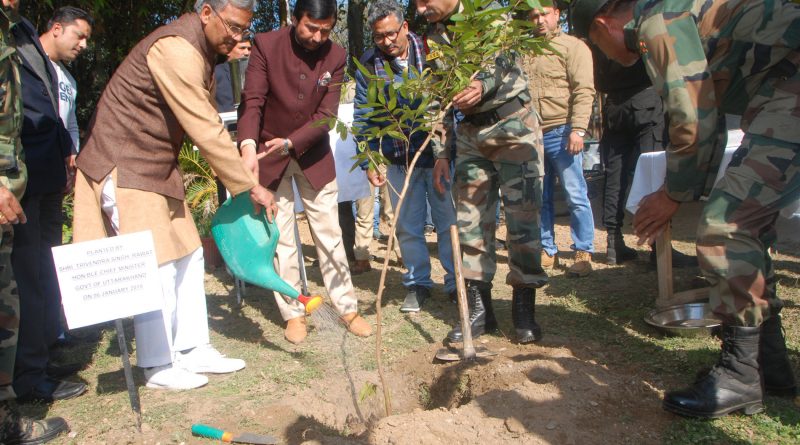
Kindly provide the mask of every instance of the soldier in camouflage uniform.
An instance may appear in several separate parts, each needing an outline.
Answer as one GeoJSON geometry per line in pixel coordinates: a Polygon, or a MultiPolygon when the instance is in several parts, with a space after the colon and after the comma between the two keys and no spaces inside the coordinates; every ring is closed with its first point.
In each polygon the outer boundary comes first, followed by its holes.
{"type": "MultiPolygon", "coordinates": [[[[454,106],[464,114],[457,131],[454,193],[456,201],[457,218],[470,311],[471,332],[474,338],[497,327],[491,300],[492,281],[496,271],[495,242],[496,223],[495,212],[499,197],[498,189],[502,191],[507,222],[510,271],[505,280],[513,288],[512,317],[519,343],[536,342],[543,336],[534,316],[535,290],[547,283],[547,277],[540,265],[541,245],[539,223],[539,211],[541,207],[543,166],[543,144],[539,118],[532,106],[526,78],[517,53],[500,54],[493,69],[480,73],[465,90],[454,97],[454,106]]],[[[447,27],[451,16],[461,9],[458,0],[416,0],[417,12],[429,21],[426,38],[429,51],[426,58],[434,71],[446,71],[437,57],[436,47],[450,43],[447,27]]],[[[434,182],[442,192],[441,180],[449,180],[449,151],[445,141],[433,139],[434,154],[437,159],[434,169],[434,182]]],[[[457,327],[447,335],[451,341],[462,341],[461,326],[457,327]]]]}
{"type": "Polygon", "coordinates": [[[667,149],[667,174],[665,187],[644,199],[634,219],[635,230],[642,239],[652,239],[665,227],[681,202],[694,200],[711,190],[698,230],[697,251],[702,269],[712,284],[710,299],[714,311],[723,321],[721,358],[711,371],[688,389],[665,393],[664,409],[691,417],[719,417],[740,409],[749,415],[763,410],[762,377],[765,390],[794,395],[796,387],[785,346],[779,313],[783,304],[776,294],[775,279],[768,249],[775,241],[775,221],[780,211],[800,199],[800,76],[798,72],[800,37],[800,5],[784,0],[580,0],[573,4],[573,23],[577,32],[588,37],[610,57],[627,66],[642,58],[670,116],[670,144],[667,149]],[[722,152],[725,132],[723,113],[741,115],[745,136],[721,181],[711,189],[722,152]]]}
{"type": "Polygon", "coordinates": [[[23,117],[19,66],[20,62],[10,30],[19,20],[17,0],[3,0],[0,10],[0,227],[2,234],[0,241],[0,444],[16,444],[45,443],[68,429],[66,422],[59,417],[37,421],[21,417],[11,402],[16,397],[12,387],[19,323],[19,300],[10,260],[13,241],[13,224],[26,222],[24,213],[19,203],[26,187],[27,175],[20,138],[23,117]]]}

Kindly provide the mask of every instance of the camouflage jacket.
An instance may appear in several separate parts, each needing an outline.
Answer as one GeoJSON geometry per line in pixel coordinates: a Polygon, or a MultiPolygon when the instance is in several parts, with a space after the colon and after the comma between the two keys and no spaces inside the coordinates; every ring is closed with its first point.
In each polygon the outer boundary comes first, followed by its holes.
{"type": "Polygon", "coordinates": [[[18,200],[22,198],[27,182],[27,172],[25,167],[20,135],[23,119],[23,114],[19,66],[20,62],[10,30],[20,19],[16,13],[5,7],[0,6],[0,185],[7,188],[16,196],[18,200]]]}
{"type": "MultiPolygon", "coordinates": [[[[664,99],[664,104],[670,120],[670,144],[667,150],[667,168],[666,189],[670,197],[679,201],[695,200],[710,189],[718,166],[724,139],[723,113],[742,115],[751,99],[767,76],[772,76],[788,62],[793,62],[789,69],[795,69],[800,59],[797,49],[800,42],[800,5],[784,0],[641,0],[635,6],[633,19],[626,27],[626,45],[641,55],[654,85],[664,99]]],[[[757,116],[753,121],[744,120],[743,129],[752,134],[761,134],[791,142],[800,142],[800,131],[790,118],[786,115],[757,116]]]]}
{"type": "MultiPolygon", "coordinates": [[[[468,113],[473,114],[493,110],[508,102],[518,99],[525,103],[530,102],[531,98],[528,88],[528,82],[521,64],[521,57],[515,53],[497,55],[495,66],[479,73],[476,77],[482,84],[483,93],[481,101],[468,113]]],[[[429,24],[424,35],[427,50],[426,65],[434,71],[444,72],[449,69],[438,59],[436,47],[440,45],[450,45],[451,37],[447,30],[452,15],[463,10],[463,6],[459,3],[457,9],[448,17],[439,22],[429,24]]],[[[431,141],[435,157],[449,157],[448,141],[452,141],[454,121],[452,112],[444,121],[444,128],[438,131],[440,137],[434,137],[431,141]]],[[[493,2],[485,8],[495,8],[500,6],[498,2],[493,2]]],[[[438,109],[441,105],[435,102],[431,108],[438,109]]]]}

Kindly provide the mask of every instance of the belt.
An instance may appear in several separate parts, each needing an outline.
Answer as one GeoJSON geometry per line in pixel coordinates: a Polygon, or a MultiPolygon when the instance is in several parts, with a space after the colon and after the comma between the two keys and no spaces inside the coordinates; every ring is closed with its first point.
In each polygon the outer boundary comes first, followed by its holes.
{"type": "Polygon", "coordinates": [[[492,110],[471,114],[465,115],[462,121],[480,127],[486,126],[490,126],[516,113],[524,108],[525,103],[520,98],[514,98],[514,99],[492,110]]]}

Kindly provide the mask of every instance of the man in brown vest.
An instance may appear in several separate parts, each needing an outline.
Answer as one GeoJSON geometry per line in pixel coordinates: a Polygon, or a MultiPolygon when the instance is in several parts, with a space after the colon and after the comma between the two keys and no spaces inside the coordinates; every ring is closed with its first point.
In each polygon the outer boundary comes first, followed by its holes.
{"type": "MultiPolygon", "coordinates": [[[[333,303],[352,333],[363,337],[371,334],[371,327],[357,312],[357,302],[350,275],[338,219],[338,193],[335,168],[327,127],[315,125],[315,121],[337,113],[346,57],[344,49],[330,40],[329,36],[336,21],[337,5],[336,0],[298,0],[293,11],[293,26],[256,36],[249,62],[239,112],[238,135],[243,157],[265,186],[275,191],[279,210],[276,219],[281,236],[276,252],[277,268],[281,277],[296,288],[301,287],[297,257],[298,249],[292,236],[294,217],[294,194],[292,190],[292,179],[297,184],[314,238],[324,283],[333,303]],[[266,154],[260,162],[256,162],[256,152],[266,154]]],[[[283,318],[287,320],[286,339],[295,344],[306,338],[305,309],[296,300],[289,301],[276,293],[276,299],[283,318]]]]}
{"type": "Polygon", "coordinates": [[[255,0],[198,0],[195,5],[196,13],[189,13],[153,32],[136,46],[115,73],[102,96],[90,125],[85,145],[77,159],[78,173],[76,182],[74,235],[76,242],[148,230],[153,234],[164,296],[164,309],[134,317],[138,366],[144,367],[148,388],[191,389],[207,384],[208,379],[198,373],[224,373],[236,371],[246,366],[242,360],[225,358],[210,345],[204,287],[203,255],[199,237],[186,203],[182,177],[177,165],[177,154],[185,135],[190,137],[230,192],[235,195],[248,191],[257,209],[266,206],[268,218],[273,218],[276,210],[271,192],[259,185],[251,171],[245,167],[218,117],[213,100],[213,69],[216,55],[227,53],[247,35],[255,0]]]}

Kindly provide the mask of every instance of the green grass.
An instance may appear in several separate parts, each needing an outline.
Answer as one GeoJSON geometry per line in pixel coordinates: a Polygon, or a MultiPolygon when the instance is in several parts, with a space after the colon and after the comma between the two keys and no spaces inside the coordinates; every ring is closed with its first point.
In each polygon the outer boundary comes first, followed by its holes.
{"type": "MultiPolygon", "coordinates": [[[[325,400],[329,389],[349,387],[354,393],[359,406],[382,406],[382,391],[377,382],[374,338],[343,337],[312,330],[306,342],[295,347],[283,339],[283,324],[270,293],[249,288],[242,308],[234,307],[232,283],[224,272],[218,272],[207,280],[212,343],[225,354],[247,360],[248,368],[231,376],[211,376],[211,385],[191,392],[173,393],[141,389],[147,443],[211,443],[191,437],[187,427],[201,419],[215,420],[230,428],[281,436],[292,444],[314,439],[322,443],[352,443],[356,429],[347,421],[337,430],[324,420],[301,415],[283,430],[264,420],[268,415],[282,420],[290,409],[280,404],[281,412],[264,412],[264,406],[288,402],[310,390],[319,391],[321,400],[325,400]]],[[[543,325],[550,346],[577,345],[589,347],[581,359],[591,359],[618,374],[656,376],[647,382],[659,392],[690,384],[696,371],[717,361],[719,341],[712,338],[663,337],[642,321],[653,307],[656,293],[656,274],[640,261],[624,267],[598,267],[592,276],[579,280],[567,278],[561,270],[552,274],[549,285],[537,292],[537,320],[543,325]]],[[[61,436],[54,444],[115,443],[130,441],[138,443],[124,383],[115,331],[105,326],[99,341],[66,350],[58,362],[80,361],[90,364],[78,377],[91,386],[88,395],[51,405],[26,405],[23,411],[32,416],[62,415],[69,420],[77,437],[61,436]]],[[[770,397],[765,399],[766,412],[752,416],[734,415],[711,421],[688,420],[676,416],[651,433],[659,444],[800,444],[800,408],[787,399],[770,397]]],[[[428,354],[430,347],[444,338],[456,319],[455,310],[438,287],[420,314],[402,315],[398,309],[403,293],[397,268],[389,272],[383,322],[383,361],[387,370],[401,371],[413,354],[428,354]]],[[[795,256],[778,256],[779,295],[788,303],[782,317],[795,373],[800,369],[800,267],[795,256]]],[[[374,301],[378,272],[353,277],[362,312],[374,326],[374,301]]],[[[407,383],[409,396],[422,407],[435,408],[439,396],[428,381],[419,380],[394,381],[393,396],[407,383]]],[[[506,267],[502,262],[495,280],[496,311],[502,329],[510,330],[510,289],[504,284],[506,267]]],[[[466,403],[475,396],[468,373],[452,380],[454,398],[466,403]]],[[[319,271],[309,270],[312,290],[321,291],[319,271]]],[[[124,323],[135,363],[132,322],[124,323]]],[[[631,412],[614,422],[633,423],[638,413],[631,412]]],[[[687,282],[693,277],[678,270],[679,283],[687,282]]],[[[136,384],[143,385],[141,371],[135,368],[136,384]]],[[[682,252],[691,250],[686,243],[675,243],[682,252]]],[[[442,277],[436,261],[434,275],[442,277]]],[[[493,341],[504,341],[503,336],[494,336],[493,341]]]]}

